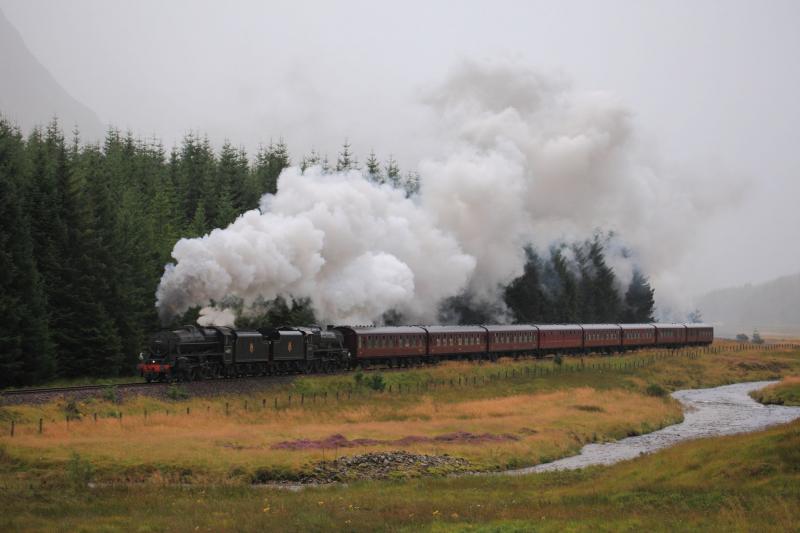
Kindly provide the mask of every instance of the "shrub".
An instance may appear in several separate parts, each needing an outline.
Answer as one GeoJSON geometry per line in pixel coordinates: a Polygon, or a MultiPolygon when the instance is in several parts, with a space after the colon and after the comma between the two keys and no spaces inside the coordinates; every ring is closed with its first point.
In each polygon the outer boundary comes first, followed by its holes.
{"type": "Polygon", "coordinates": [[[252,484],[267,484],[272,482],[289,481],[298,481],[302,476],[296,472],[281,466],[275,466],[273,467],[260,467],[255,470],[250,479],[252,484]]]}
{"type": "Polygon", "coordinates": [[[64,405],[63,410],[67,419],[70,420],[80,420],[82,416],[77,403],[75,400],[70,400],[64,405]]]}
{"type": "Polygon", "coordinates": [[[66,466],[66,470],[69,481],[73,489],[81,489],[86,487],[91,480],[94,472],[94,470],[90,462],[84,459],[77,453],[73,452],[71,457],[66,466]]]}
{"type": "Polygon", "coordinates": [[[362,386],[364,383],[364,376],[363,372],[359,371],[354,374],[353,378],[355,386],[358,387],[362,386]]]}
{"type": "Polygon", "coordinates": [[[371,376],[368,382],[368,386],[373,390],[378,391],[383,391],[386,387],[386,383],[384,378],[381,374],[377,373],[371,376]]]}
{"type": "Polygon", "coordinates": [[[651,384],[647,386],[645,391],[647,395],[657,397],[663,397],[667,395],[668,391],[660,385],[656,384],[651,384]]]}
{"type": "Polygon", "coordinates": [[[105,388],[102,394],[103,399],[112,403],[118,404],[122,403],[122,398],[120,394],[117,386],[113,385],[105,388]]]}
{"type": "Polygon", "coordinates": [[[563,361],[563,356],[562,358],[561,354],[556,354],[554,357],[554,363],[559,366],[562,365],[563,361]]]}
{"type": "Polygon", "coordinates": [[[166,392],[167,397],[172,400],[181,400],[189,398],[189,393],[182,387],[176,384],[171,384],[168,388],[166,392]]]}

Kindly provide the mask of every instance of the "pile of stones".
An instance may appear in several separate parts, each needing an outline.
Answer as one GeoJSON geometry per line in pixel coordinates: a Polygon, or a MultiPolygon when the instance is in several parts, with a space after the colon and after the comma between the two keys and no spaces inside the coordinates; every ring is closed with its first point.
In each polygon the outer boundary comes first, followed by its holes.
{"type": "Polygon", "coordinates": [[[471,464],[466,459],[444,455],[438,456],[414,454],[403,451],[391,451],[389,452],[377,452],[354,456],[344,457],[329,461],[323,461],[314,465],[302,479],[302,483],[326,483],[367,479],[398,479],[414,477],[438,475],[445,475],[458,472],[468,472],[471,464]]]}

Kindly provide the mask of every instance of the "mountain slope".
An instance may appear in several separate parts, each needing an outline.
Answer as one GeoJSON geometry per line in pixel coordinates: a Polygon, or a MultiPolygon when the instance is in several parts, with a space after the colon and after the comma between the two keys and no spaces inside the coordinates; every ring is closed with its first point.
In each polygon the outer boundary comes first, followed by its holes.
{"type": "Polygon", "coordinates": [[[721,333],[729,335],[739,332],[751,333],[754,327],[767,332],[800,335],[800,272],[759,284],[713,291],[700,298],[698,303],[705,320],[717,324],[721,333]]]}
{"type": "Polygon", "coordinates": [[[18,124],[26,133],[36,125],[46,125],[56,115],[67,133],[71,132],[75,125],[79,127],[82,139],[92,141],[103,137],[105,128],[99,118],[93,111],[70,95],[55,79],[28,49],[19,33],[0,10],[0,92],[0,113],[18,124]]]}

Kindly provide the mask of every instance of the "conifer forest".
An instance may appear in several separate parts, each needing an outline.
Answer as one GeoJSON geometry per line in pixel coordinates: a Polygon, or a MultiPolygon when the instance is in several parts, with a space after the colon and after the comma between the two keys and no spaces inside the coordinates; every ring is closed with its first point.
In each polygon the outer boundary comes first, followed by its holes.
{"type": "MultiPolygon", "coordinates": [[[[110,129],[102,144],[82,144],[78,132],[66,134],[57,121],[24,135],[15,124],[0,118],[0,382],[0,386],[40,384],[50,379],[133,374],[137,357],[151,333],[163,327],[192,322],[197,310],[164,325],[158,321],[154,294],[175,243],[181,238],[201,236],[215,228],[224,227],[245,211],[257,208],[262,195],[276,192],[281,169],[294,164],[304,169],[318,164],[326,173],[359,169],[366,178],[383,185],[404,188],[408,196],[416,195],[425,177],[412,172],[403,173],[391,155],[381,159],[372,151],[360,164],[347,141],[333,160],[312,150],[298,161],[292,161],[284,141],[271,142],[251,155],[227,142],[217,148],[205,137],[190,133],[171,151],[160,143],[110,129]]],[[[509,322],[542,323],[652,322],[655,298],[644,272],[636,272],[625,287],[606,260],[607,235],[600,233],[583,242],[553,244],[548,250],[525,249],[528,260],[523,274],[504,288],[506,309],[499,313],[509,322]]],[[[288,297],[265,305],[262,315],[242,317],[237,325],[250,326],[312,323],[315,318],[309,302],[288,297]]],[[[497,309],[485,309],[466,294],[441,303],[442,322],[479,324],[499,315],[497,309]]],[[[384,317],[387,323],[403,323],[402,316],[390,313],[384,317]]]]}

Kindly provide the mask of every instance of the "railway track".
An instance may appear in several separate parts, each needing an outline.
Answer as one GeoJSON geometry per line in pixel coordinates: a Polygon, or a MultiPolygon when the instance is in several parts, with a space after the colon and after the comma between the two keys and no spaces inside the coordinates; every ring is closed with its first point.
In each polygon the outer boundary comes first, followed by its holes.
{"type": "Polygon", "coordinates": [[[150,384],[142,382],[133,382],[129,383],[124,383],[100,385],[87,385],[81,386],[59,387],[21,389],[8,390],[0,392],[0,396],[20,396],[42,394],[53,394],[90,391],[100,391],[115,387],[122,389],[126,389],[151,386],[152,385],[160,385],[157,383],[150,384]]]}

